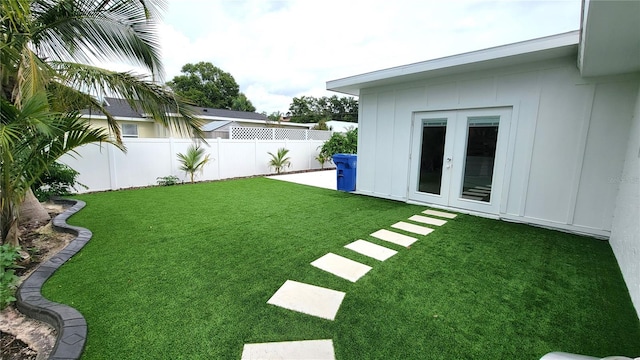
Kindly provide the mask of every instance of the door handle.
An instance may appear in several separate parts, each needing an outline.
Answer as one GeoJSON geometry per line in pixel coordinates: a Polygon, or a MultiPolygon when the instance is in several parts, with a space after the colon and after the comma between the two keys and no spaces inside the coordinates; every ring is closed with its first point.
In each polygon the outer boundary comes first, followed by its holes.
{"type": "Polygon", "coordinates": [[[447,157],[446,160],[446,168],[449,169],[452,167],[452,159],[451,157],[447,157]]]}

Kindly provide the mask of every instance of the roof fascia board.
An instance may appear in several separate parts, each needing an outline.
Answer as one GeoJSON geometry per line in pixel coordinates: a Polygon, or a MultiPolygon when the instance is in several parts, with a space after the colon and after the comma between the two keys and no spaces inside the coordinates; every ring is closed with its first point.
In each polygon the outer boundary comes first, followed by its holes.
{"type": "Polygon", "coordinates": [[[574,31],[536,39],[470,52],[436,59],[367,73],[327,82],[326,86],[328,90],[348,93],[358,95],[353,89],[361,89],[359,85],[386,80],[396,77],[423,74],[438,70],[491,61],[533,53],[547,51],[572,46],[579,44],[580,30],[574,31]]]}
{"type": "MultiPolygon", "coordinates": [[[[126,117],[114,116],[113,118],[117,121],[124,121],[145,122],[154,122],[154,120],[153,119],[140,117],[141,118],[133,117],[126,117]]],[[[108,120],[107,116],[101,115],[96,115],[92,114],[90,115],[86,114],[82,114],[81,117],[86,119],[93,120],[108,120]]]]}

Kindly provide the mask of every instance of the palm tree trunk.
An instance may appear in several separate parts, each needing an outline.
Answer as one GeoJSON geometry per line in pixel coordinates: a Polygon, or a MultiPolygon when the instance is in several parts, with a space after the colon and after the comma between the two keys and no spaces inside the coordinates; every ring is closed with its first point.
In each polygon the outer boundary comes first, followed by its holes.
{"type": "Polygon", "coordinates": [[[19,218],[20,224],[33,223],[44,224],[50,220],[50,216],[43,206],[38,200],[31,189],[29,189],[26,194],[23,202],[20,207],[19,214],[19,218]]]}

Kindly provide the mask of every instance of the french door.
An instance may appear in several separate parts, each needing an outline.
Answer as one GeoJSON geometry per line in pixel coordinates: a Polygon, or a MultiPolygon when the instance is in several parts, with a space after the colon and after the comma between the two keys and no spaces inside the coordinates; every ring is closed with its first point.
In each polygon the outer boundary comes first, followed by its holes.
{"type": "Polygon", "coordinates": [[[410,162],[409,199],[416,201],[480,212],[497,214],[499,210],[511,113],[511,108],[482,109],[415,113],[412,125],[412,140],[410,162]]]}

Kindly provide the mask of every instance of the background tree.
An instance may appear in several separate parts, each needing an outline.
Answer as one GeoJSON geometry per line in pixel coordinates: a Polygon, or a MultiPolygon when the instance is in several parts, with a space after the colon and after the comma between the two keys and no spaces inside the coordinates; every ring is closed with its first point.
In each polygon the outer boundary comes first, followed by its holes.
{"type": "Polygon", "coordinates": [[[245,111],[255,111],[255,108],[243,93],[239,92],[239,86],[231,74],[222,70],[209,62],[201,62],[194,64],[188,63],[182,67],[181,72],[184,74],[175,77],[167,84],[175,93],[191,101],[198,106],[205,107],[245,111]]]}
{"type": "Polygon", "coordinates": [[[323,119],[353,122],[357,122],[358,114],[358,101],[352,97],[338,97],[334,95],[330,97],[323,97],[317,98],[310,96],[295,97],[290,105],[289,110],[292,122],[305,123],[312,123],[317,122],[323,119]]]}
{"type": "Polygon", "coordinates": [[[256,109],[251,102],[246,96],[244,93],[240,92],[237,97],[233,100],[231,108],[231,110],[243,111],[254,112],[256,111],[256,109]]]}

